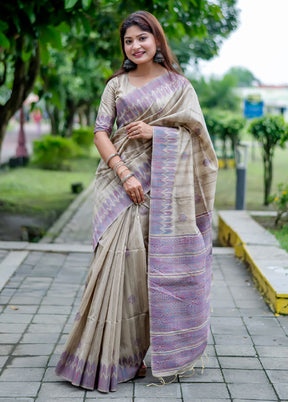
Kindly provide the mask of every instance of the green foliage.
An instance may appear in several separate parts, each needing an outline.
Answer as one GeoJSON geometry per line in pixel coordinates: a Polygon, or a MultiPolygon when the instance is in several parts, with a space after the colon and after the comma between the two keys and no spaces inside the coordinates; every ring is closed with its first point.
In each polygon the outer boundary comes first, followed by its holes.
{"type": "Polygon", "coordinates": [[[271,192],[271,188],[273,176],[273,159],[275,147],[278,145],[283,147],[285,143],[288,139],[288,127],[284,120],[282,116],[272,116],[268,115],[263,117],[254,119],[251,123],[249,127],[249,131],[252,135],[262,146],[262,156],[264,167],[264,205],[268,205],[269,201],[269,196],[271,192]]]}
{"type": "Polygon", "coordinates": [[[72,139],[64,138],[60,136],[56,136],[46,135],[39,140],[33,141],[33,163],[38,166],[44,169],[59,170],[67,169],[67,160],[81,153],[78,146],[72,139]]]}
{"type": "Polygon", "coordinates": [[[197,80],[192,80],[192,83],[198,95],[201,106],[208,109],[215,108],[223,110],[236,111],[240,112],[240,108],[241,104],[240,100],[235,93],[234,90],[237,84],[237,80],[233,77],[229,75],[225,75],[223,78],[219,78],[211,77],[208,81],[203,77],[197,80]]]}
{"type": "Polygon", "coordinates": [[[255,82],[261,83],[260,82],[256,77],[255,77],[251,71],[243,67],[232,67],[228,70],[227,75],[233,77],[233,78],[236,82],[237,87],[241,87],[250,86],[255,82]]]}
{"type": "Polygon", "coordinates": [[[288,225],[286,224],[279,229],[277,230],[270,230],[275,236],[279,242],[282,248],[285,249],[288,253],[288,225]]]}
{"type": "Polygon", "coordinates": [[[235,157],[235,149],[236,145],[240,142],[241,136],[241,132],[245,125],[246,121],[242,116],[237,114],[225,111],[213,110],[204,112],[205,118],[208,130],[212,138],[215,145],[216,151],[219,158],[223,158],[226,168],[228,162],[228,158],[235,157]],[[216,141],[220,139],[221,145],[221,150],[218,149],[216,144],[220,141],[216,141]]]}
{"type": "Polygon", "coordinates": [[[288,184],[284,185],[283,183],[279,183],[278,186],[277,192],[272,195],[270,195],[268,199],[270,204],[271,202],[273,206],[277,213],[275,220],[275,227],[279,224],[283,225],[286,220],[287,222],[288,218],[288,184]]]}
{"type": "Polygon", "coordinates": [[[75,129],[73,130],[72,135],[72,140],[81,147],[85,149],[90,149],[93,144],[93,128],[91,127],[79,127],[81,128],[75,129]]]}

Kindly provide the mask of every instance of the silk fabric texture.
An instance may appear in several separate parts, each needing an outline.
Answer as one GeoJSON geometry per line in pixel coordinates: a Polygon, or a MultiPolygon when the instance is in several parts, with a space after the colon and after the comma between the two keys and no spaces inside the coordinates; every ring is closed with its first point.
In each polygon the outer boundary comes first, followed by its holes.
{"type": "Polygon", "coordinates": [[[114,172],[101,160],[96,173],[95,188],[93,241],[95,250],[82,299],[74,324],[55,372],[76,385],[105,392],[116,390],[117,384],[135,377],[150,344],[152,375],[160,378],[179,374],[191,369],[204,352],[207,342],[209,329],[212,250],[211,223],[217,172],[217,160],[194,89],[186,78],[175,73],[168,72],[138,89],[130,84],[127,73],[109,80],[102,96],[94,131],[106,131],[125,163],[141,182],[146,196],[144,205],[135,206],[125,192],[114,172]],[[128,139],[125,128],[130,123],[139,120],[153,126],[153,140],[128,139]],[[116,118],[117,130],[112,135],[112,128],[116,118]]]}

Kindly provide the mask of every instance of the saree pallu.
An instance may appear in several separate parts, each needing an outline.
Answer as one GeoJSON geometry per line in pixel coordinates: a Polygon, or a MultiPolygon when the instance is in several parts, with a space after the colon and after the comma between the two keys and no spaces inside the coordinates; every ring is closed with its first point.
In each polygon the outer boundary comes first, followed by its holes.
{"type": "Polygon", "coordinates": [[[82,301],[64,351],[56,368],[56,372],[76,385],[105,392],[116,390],[117,383],[129,380],[135,376],[150,344],[152,373],[156,377],[175,375],[190,369],[206,349],[209,326],[212,243],[211,236],[211,223],[217,171],[217,161],[196,95],[189,81],[179,75],[168,72],[140,88],[130,85],[127,73],[112,79],[107,85],[103,94],[94,131],[107,131],[110,135],[115,118],[118,130],[110,138],[125,163],[141,182],[146,196],[144,206],[134,206],[114,173],[101,160],[96,174],[94,221],[94,240],[95,254],[90,269],[82,301]],[[130,122],[140,120],[154,127],[153,140],[128,140],[125,129],[130,122]]]}

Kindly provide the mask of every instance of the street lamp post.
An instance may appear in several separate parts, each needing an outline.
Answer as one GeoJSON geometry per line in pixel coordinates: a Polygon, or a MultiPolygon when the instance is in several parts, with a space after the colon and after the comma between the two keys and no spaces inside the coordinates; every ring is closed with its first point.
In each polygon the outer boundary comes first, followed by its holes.
{"type": "Polygon", "coordinates": [[[235,153],[236,167],[236,199],[235,210],[244,210],[246,203],[246,173],[247,169],[248,155],[249,145],[247,144],[240,143],[236,145],[235,153]]]}

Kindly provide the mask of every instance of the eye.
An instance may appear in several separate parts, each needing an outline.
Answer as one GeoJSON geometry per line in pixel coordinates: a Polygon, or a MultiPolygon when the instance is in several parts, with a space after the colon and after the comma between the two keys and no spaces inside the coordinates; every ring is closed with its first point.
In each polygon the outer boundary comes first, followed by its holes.
{"type": "Polygon", "coordinates": [[[143,41],[147,39],[147,37],[145,36],[141,36],[140,39],[140,41],[143,41]]]}
{"type": "Polygon", "coordinates": [[[127,45],[131,44],[131,40],[127,39],[126,41],[125,39],[125,44],[127,45]]]}

